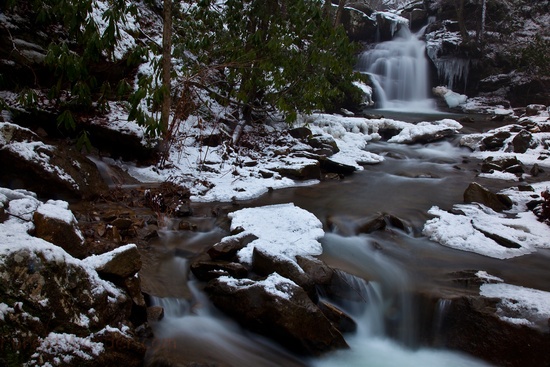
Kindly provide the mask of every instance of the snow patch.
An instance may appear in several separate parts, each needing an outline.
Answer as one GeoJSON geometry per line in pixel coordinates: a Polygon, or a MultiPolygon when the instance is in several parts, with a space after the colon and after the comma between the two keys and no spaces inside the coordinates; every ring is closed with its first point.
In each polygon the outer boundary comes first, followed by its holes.
{"type": "Polygon", "coordinates": [[[273,205],[255,208],[247,208],[229,214],[232,230],[240,227],[244,228],[245,232],[254,235],[258,238],[239,251],[238,256],[241,262],[251,264],[253,251],[255,247],[266,251],[271,254],[275,253],[285,260],[296,261],[296,256],[320,255],[323,250],[318,240],[324,235],[321,222],[312,214],[291,204],[273,205]]]}
{"type": "Polygon", "coordinates": [[[480,204],[457,204],[452,209],[463,214],[455,214],[442,210],[436,206],[432,207],[428,213],[437,217],[426,222],[423,229],[423,234],[442,245],[459,250],[474,252],[482,255],[500,259],[507,259],[535,252],[537,248],[550,248],[548,240],[550,236],[550,227],[538,221],[535,215],[531,212],[517,213],[515,217],[510,217],[504,214],[496,212],[480,204]],[[520,246],[519,248],[507,248],[487,236],[482,232],[495,234],[520,246]]]}
{"type": "MultiPolygon", "coordinates": [[[[40,344],[36,349],[36,353],[32,357],[33,359],[38,358],[40,353],[42,353],[57,356],[61,356],[61,360],[56,364],[65,364],[70,363],[76,356],[85,360],[91,360],[100,354],[104,351],[104,347],[103,343],[95,342],[91,341],[89,337],[87,338],[79,337],[73,334],[51,332],[47,337],[38,339],[40,344]]],[[[37,365],[38,361],[32,360],[27,364],[30,366],[37,365]]]]}
{"type": "Polygon", "coordinates": [[[299,287],[294,282],[276,273],[271,273],[266,279],[259,281],[255,281],[248,279],[238,279],[228,276],[222,276],[218,278],[218,281],[236,289],[244,289],[252,287],[263,287],[266,291],[268,293],[277,297],[289,300],[291,299],[291,295],[290,291],[299,287]]]}
{"type": "Polygon", "coordinates": [[[547,331],[550,315],[550,292],[543,291],[519,286],[502,283],[496,284],[483,284],[480,288],[480,295],[489,298],[499,298],[501,299],[497,306],[496,314],[504,321],[515,324],[526,325],[532,327],[540,327],[547,331]]]}
{"type": "Polygon", "coordinates": [[[92,255],[82,260],[87,265],[94,269],[98,269],[103,267],[109,262],[116,256],[121,253],[125,252],[133,248],[137,248],[136,244],[128,244],[119,247],[111,251],[98,255],[92,255]]]}

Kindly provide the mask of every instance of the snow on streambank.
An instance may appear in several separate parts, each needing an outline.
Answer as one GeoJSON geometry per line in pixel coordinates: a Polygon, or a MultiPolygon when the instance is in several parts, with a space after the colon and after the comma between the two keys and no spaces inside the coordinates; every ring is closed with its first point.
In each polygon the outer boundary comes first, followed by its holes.
{"type": "MultiPolygon", "coordinates": [[[[316,159],[303,157],[303,152],[313,148],[287,134],[288,124],[275,122],[256,127],[246,126],[243,136],[247,143],[237,147],[231,147],[223,143],[215,147],[210,147],[200,143],[208,136],[228,135],[219,125],[206,128],[196,117],[192,117],[180,125],[179,135],[170,152],[170,168],[159,169],[155,167],[139,167],[126,162],[114,162],[122,167],[137,179],[143,182],[161,182],[170,179],[190,188],[192,195],[191,200],[199,202],[245,200],[256,198],[272,189],[276,189],[316,184],[318,180],[297,181],[281,175],[278,169],[297,168],[316,164],[316,159]],[[244,146],[255,146],[251,149],[244,146]]],[[[316,114],[301,117],[294,127],[308,126],[313,136],[332,138],[340,151],[329,157],[332,161],[355,167],[359,171],[366,164],[375,164],[384,161],[383,156],[365,151],[367,142],[381,140],[380,130],[391,130],[399,132],[389,140],[394,143],[413,143],[417,138],[450,130],[458,131],[462,126],[456,121],[447,119],[434,122],[423,122],[415,124],[389,119],[372,119],[324,114],[316,114]]]]}
{"type": "MultiPolygon", "coordinates": [[[[517,118],[517,123],[500,126],[483,133],[471,134],[464,136],[461,140],[461,145],[472,149],[472,157],[480,159],[485,159],[492,156],[496,161],[508,158],[517,158],[524,166],[532,166],[536,164],[541,167],[550,168],[550,152],[548,144],[550,140],[550,111],[546,110],[540,110],[536,116],[524,116],[519,118],[515,115],[513,110],[503,110],[501,111],[496,111],[495,115],[499,114],[517,118]],[[497,150],[483,148],[483,140],[497,135],[504,136],[501,146],[497,150]],[[524,139],[530,138],[526,151],[515,149],[515,141],[520,134],[528,134],[524,139]]],[[[502,179],[510,178],[496,172],[494,176],[487,174],[482,177],[502,179]]]]}
{"type": "MultiPolygon", "coordinates": [[[[501,192],[510,198],[514,204],[511,210],[498,213],[480,204],[457,204],[450,213],[433,206],[428,212],[436,217],[426,222],[423,230],[423,234],[445,246],[500,259],[507,259],[535,252],[540,248],[550,248],[550,227],[545,223],[539,222],[533,212],[527,209],[527,205],[542,192],[550,188],[550,182],[541,182],[531,185],[534,191],[520,191],[518,187],[512,187],[501,192]],[[503,243],[515,244],[512,248],[504,247],[503,243]]],[[[485,133],[465,135],[461,140],[461,145],[469,147],[473,151],[470,156],[480,159],[489,159],[493,162],[505,161],[507,159],[515,159],[532,174],[535,165],[545,170],[550,168],[550,152],[548,148],[550,119],[550,114],[546,108],[540,108],[539,114],[532,116],[525,116],[518,119],[518,123],[499,127],[485,133]],[[502,143],[498,149],[485,149],[483,140],[492,139],[496,136],[504,136],[502,143]],[[518,138],[529,139],[526,147],[520,149],[515,145],[519,134],[524,134],[518,138]]],[[[517,174],[495,170],[492,172],[479,174],[479,177],[512,181],[519,181],[530,176],[527,172],[517,174]]]]}
{"type": "MultiPolygon", "coordinates": [[[[442,245],[456,249],[473,252],[486,256],[501,259],[507,259],[535,252],[539,248],[550,248],[550,226],[537,220],[535,214],[530,211],[526,211],[526,203],[531,200],[532,191],[523,192],[516,188],[503,191],[515,203],[513,208],[505,213],[498,213],[481,204],[458,204],[453,207],[453,212],[447,212],[435,206],[430,209],[429,214],[436,216],[425,223],[423,234],[442,245]],[[505,247],[485,234],[492,234],[518,245],[520,248],[511,248],[505,247]]],[[[541,192],[550,186],[550,182],[543,182],[532,186],[536,192],[541,192]]]]}
{"type": "MultiPolygon", "coordinates": [[[[32,221],[33,214],[37,211],[49,217],[63,220],[70,224],[75,221],[73,214],[68,208],[68,203],[61,201],[50,201],[43,203],[39,201],[34,193],[23,190],[13,190],[0,187],[0,207],[4,209],[9,218],[0,224],[0,263],[13,253],[24,251],[50,262],[70,264],[81,268],[85,270],[93,289],[94,297],[107,293],[113,301],[125,296],[113,284],[100,278],[94,268],[89,265],[84,261],[75,258],[58,246],[29,234],[34,228],[32,221]]],[[[0,274],[1,279],[5,274],[0,274]]]]}
{"type": "Polygon", "coordinates": [[[496,308],[496,314],[502,320],[514,324],[527,326],[547,330],[550,317],[550,292],[543,291],[504,283],[502,279],[490,275],[485,272],[480,271],[476,275],[485,282],[480,288],[480,295],[489,298],[499,298],[500,300],[496,308]]]}

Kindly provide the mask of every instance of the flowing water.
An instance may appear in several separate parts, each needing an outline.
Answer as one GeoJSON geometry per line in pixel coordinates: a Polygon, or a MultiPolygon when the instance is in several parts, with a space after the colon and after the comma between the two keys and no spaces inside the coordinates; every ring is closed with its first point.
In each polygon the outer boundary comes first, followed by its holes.
{"type": "MultiPolygon", "coordinates": [[[[435,102],[430,98],[429,73],[429,66],[426,54],[426,47],[424,42],[419,40],[418,36],[411,33],[408,28],[402,27],[393,40],[377,44],[372,48],[363,52],[360,56],[356,67],[358,71],[369,74],[375,90],[375,98],[378,108],[382,110],[421,111],[435,112],[435,102]]],[[[423,33],[422,29],[419,34],[423,33]]]]}
{"type": "MultiPolygon", "coordinates": [[[[357,321],[358,331],[344,336],[352,349],[338,351],[322,358],[308,359],[290,354],[261,336],[245,331],[210,305],[198,283],[188,276],[188,265],[198,253],[205,250],[227,234],[208,213],[200,220],[198,232],[164,231],[146,256],[142,274],[153,303],[165,307],[166,317],[154,325],[155,338],[147,356],[148,365],[183,365],[190,360],[203,365],[251,367],[278,366],[456,367],[469,366],[488,366],[483,362],[457,352],[425,347],[419,337],[420,321],[429,317],[433,322],[432,337],[437,338],[450,301],[440,300],[431,315],[420,309],[411,295],[416,291],[451,287],[444,280],[447,273],[468,269],[484,270],[513,284],[550,291],[550,275],[546,265],[550,259],[550,251],[543,251],[504,262],[471,253],[450,249],[430,241],[421,235],[423,224],[429,217],[427,211],[435,205],[447,210],[457,203],[461,203],[464,190],[472,180],[494,188],[494,182],[476,178],[476,163],[468,159],[469,151],[459,147],[455,140],[423,145],[404,145],[381,143],[368,143],[367,150],[385,155],[384,163],[370,166],[341,181],[327,181],[318,185],[273,191],[255,200],[239,203],[234,209],[290,202],[316,215],[323,222],[327,235],[321,240],[324,252],[321,258],[330,265],[349,273],[348,281],[360,295],[362,302],[339,302],[339,306],[357,321]],[[398,217],[406,224],[406,230],[391,227],[368,234],[358,234],[357,229],[366,219],[376,217],[382,213],[398,217]]],[[[362,55],[358,68],[373,76],[380,108],[434,112],[432,102],[429,98],[428,73],[424,44],[404,28],[393,41],[382,43],[362,55]]]]}
{"type": "MultiPolygon", "coordinates": [[[[324,182],[316,186],[277,190],[253,201],[240,203],[236,208],[291,202],[313,213],[324,223],[327,233],[322,240],[324,261],[349,273],[366,302],[360,304],[340,304],[357,322],[359,331],[345,336],[352,349],[317,359],[304,359],[289,354],[264,338],[244,330],[212,307],[195,281],[188,279],[188,264],[200,250],[206,249],[227,234],[209,215],[199,220],[199,232],[164,231],[152,254],[153,263],[144,267],[152,291],[152,301],[166,309],[166,318],[154,326],[156,338],[149,352],[149,364],[160,359],[174,362],[192,360],[234,366],[400,366],[484,366],[481,362],[459,353],[422,347],[418,339],[418,319],[432,316],[435,334],[445,315],[446,301],[440,301],[433,315],[422,315],[410,294],[416,290],[449,287],[442,280],[448,272],[469,269],[484,270],[511,283],[550,291],[550,277],[544,264],[550,259],[549,251],[504,261],[443,247],[421,236],[422,225],[429,217],[426,212],[433,204],[448,209],[461,202],[464,190],[475,178],[474,163],[467,160],[468,151],[456,146],[456,142],[448,141],[430,144],[408,146],[383,143],[369,143],[368,150],[387,155],[382,164],[370,166],[341,181],[324,182]],[[355,229],[362,219],[374,216],[379,213],[391,214],[407,222],[410,232],[392,228],[367,235],[356,235],[355,229]]],[[[490,185],[489,181],[480,183],[490,185]]]]}

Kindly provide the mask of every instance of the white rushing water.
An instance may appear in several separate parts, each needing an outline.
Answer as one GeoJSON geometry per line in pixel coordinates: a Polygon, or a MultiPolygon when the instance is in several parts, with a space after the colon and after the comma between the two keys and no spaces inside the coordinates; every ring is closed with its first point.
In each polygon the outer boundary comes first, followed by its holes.
{"type": "MultiPolygon", "coordinates": [[[[382,254],[364,237],[343,237],[328,233],[323,240],[323,251],[345,263],[357,274],[369,279],[375,279],[357,290],[365,292],[364,297],[369,304],[360,312],[353,315],[358,325],[358,330],[355,334],[347,336],[346,340],[350,346],[350,350],[341,350],[313,362],[316,367],[354,366],[375,367],[486,367],[491,365],[466,355],[452,351],[430,348],[413,348],[405,346],[414,342],[416,329],[415,322],[415,310],[407,290],[409,283],[408,276],[401,266],[382,254]],[[389,337],[386,324],[398,329],[395,340],[389,337]]],[[[441,313],[445,309],[437,309],[441,313]]]]}
{"type": "MultiPolygon", "coordinates": [[[[421,341],[422,317],[426,311],[416,304],[412,295],[419,280],[431,276],[430,270],[440,259],[435,251],[447,253],[448,249],[430,244],[426,241],[395,229],[369,235],[353,235],[353,230],[346,236],[329,232],[321,239],[325,261],[336,259],[336,264],[330,265],[354,275],[342,275],[360,297],[360,301],[336,300],[339,306],[357,322],[357,331],[343,335],[351,348],[334,352],[322,357],[308,359],[290,354],[273,342],[245,330],[214,307],[200,288],[200,283],[187,276],[189,264],[197,252],[218,241],[225,234],[212,224],[201,231],[168,232],[155,247],[160,261],[153,269],[157,289],[165,297],[152,297],[152,303],[165,307],[165,318],[153,326],[155,336],[146,365],[169,363],[176,365],[191,361],[239,367],[290,366],[334,367],[339,366],[390,367],[480,367],[489,365],[470,356],[452,351],[423,346],[421,341]],[[184,298],[179,298],[168,291],[169,287],[179,288],[188,287],[188,293],[174,289],[174,294],[183,293],[189,294],[184,298]],[[405,246],[398,245],[401,240],[408,240],[405,246]],[[405,259],[415,265],[406,264],[405,259]]],[[[419,207],[425,212],[425,196],[431,193],[430,201],[439,203],[454,202],[462,197],[463,187],[470,179],[463,172],[452,168],[462,160],[463,149],[450,142],[440,142],[420,146],[392,145],[392,149],[385,143],[371,143],[370,148],[377,152],[392,152],[383,164],[368,168],[364,175],[357,174],[351,182],[330,183],[314,188],[299,188],[287,191],[288,197],[280,190],[267,197],[278,201],[262,203],[266,205],[282,202],[291,202],[312,212],[319,218],[328,216],[345,221],[343,214],[368,216],[369,211],[388,212],[407,219],[414,226],[421,225],[413,220],[419,207]],[[358,197],[356,192],[369,193],[358,197]]],[[[432,314],[434,337],[440,334],[450,301],[441,300],[432,314]]],[[[450,262],[461,261],[469,254],[453,253],[450,262]]],[[[480,268],[478,264],[467,268],[480,268]]]]}
{"type": "Polygon", "coordinates": [[[400,28],[393,40],[380,43],[373,48],[363,52],[358,61],[357,67],[359,71],[370,75],[375,88],[375,94],[378,108],[386,110],[417,112],[435,112],[435,102],[429,98],[430,94],[429,75],[429,66],[426,54],[426,44],[420,40],[405,27],[400,28]]]}
{"type": "MultiPolygon", "coordinates": [[[[350,285],[359,296],[360,301],[343,301],[341,306],[357,322],[357,331],[344,335],[351,349],[340,350],[320,358],[305,359],[291,355],[279,346],[263,337],[246,331],[214,308],[196,280],[187,281],[191,295],[188,299],[173,297],[151,297],[152,304],[164,307],[165,318],[153,326],[155,338],[149,350],[146,365],[169,363],[176,365],[190,361],[200,361],[227,366],[250,367],[278,366],[315,367],[355,366],[374,367],[486,367],[490,365],[463,354],[441,349],[413,347],[418,329],[416,317],[418,313],[409,293],[412,284],[408,273],[400,264],[381,253],[373,240],[361,236],[347,237],[328,233],[322,240],[324,251],[328,256],[337,257],[354,275],[343,274],[346,284],[350,285]]],[[[436,319],[444,316],[446,305],[444,301],[437,310],[436,319]]],[[[167,262],[168,266],[175,260],[182,265],[188,262],[184,259],[176,257],[167,262]]],[[[181,268],[174,271],[186,271],[181,268]]]]}

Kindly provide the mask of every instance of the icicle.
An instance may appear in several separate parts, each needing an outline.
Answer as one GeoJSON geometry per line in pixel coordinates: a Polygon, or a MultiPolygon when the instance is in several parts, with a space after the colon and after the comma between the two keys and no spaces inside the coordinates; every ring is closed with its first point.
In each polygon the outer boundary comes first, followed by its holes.
{"type": "Polygon", "coordinates": [[[466,88],[469,72],[470,64],[470,60],[466,59],[454,58],[442,58],[440,59],[436,59],[435,63],[440,79],[442,79],[449,89],[453,90],[457,83],[463,80],[464,84],[464,88],[466,88]]]}

